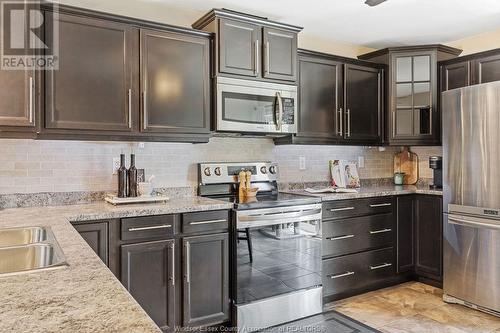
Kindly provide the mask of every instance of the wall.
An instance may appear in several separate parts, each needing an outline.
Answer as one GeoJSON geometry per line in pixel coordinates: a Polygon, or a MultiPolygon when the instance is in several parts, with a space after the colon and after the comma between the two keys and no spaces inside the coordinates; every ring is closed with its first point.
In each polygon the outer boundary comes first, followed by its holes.
{"type": "Polygon", "coordinates": [[[477,35],[454,41],[446,43],[447,45],[458,48],[463,50],[461,55],[465,55],[498,48],[500,48],[500,29],[493,31],[484,33],[477,35]]]}

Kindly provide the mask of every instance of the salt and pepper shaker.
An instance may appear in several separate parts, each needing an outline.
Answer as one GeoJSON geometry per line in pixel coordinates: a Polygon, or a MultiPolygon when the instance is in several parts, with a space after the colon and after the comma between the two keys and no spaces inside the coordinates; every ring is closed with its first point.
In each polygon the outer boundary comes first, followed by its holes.
{"type": "Polygon", "coordinates": [[[127,175],[127,170],[125,166],[125,156],[124,154],[120,154],[120,167],[117,171],[118,177],[118,197],[121,198],[127,197],[128,182],[127,175]]]}
{"type": "Polygon", "coordinates": [[[135,154],[131,154],[131,163],[127,173],[128,177],[128,187],[129,191],[128,194],[129,197],[137,197],[137,169],[135,165],[135,154]]]}

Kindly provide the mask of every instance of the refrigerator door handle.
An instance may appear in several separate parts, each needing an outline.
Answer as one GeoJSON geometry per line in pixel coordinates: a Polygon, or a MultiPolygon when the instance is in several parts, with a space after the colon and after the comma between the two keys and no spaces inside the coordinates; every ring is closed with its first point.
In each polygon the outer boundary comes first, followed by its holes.
{"type": "Polygon", "coordinates": [[[452,224],[470,227],[477,228],[481,228],[496,229],[500,230],[500,224],[493,222],[494,220],[482,218],[472,217],[468,217],[448,214],[448,223],[452,224]]]}

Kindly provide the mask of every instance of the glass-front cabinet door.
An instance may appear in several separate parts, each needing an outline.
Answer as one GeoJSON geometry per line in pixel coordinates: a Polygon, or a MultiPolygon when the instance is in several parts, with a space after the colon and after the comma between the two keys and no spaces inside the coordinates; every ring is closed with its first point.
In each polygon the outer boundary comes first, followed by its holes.
{"type": "Polygon", "coordinates": [[[435,54],[429,53],[411,53],[394,54],[392,61],[393,66],[392,81],[393,96],[392,107],[392,139],[410,139],[431,137],[434,136],[436,118],[433,114],[435,105],[434,98],[432,91],[435,84],[435,54]]]}

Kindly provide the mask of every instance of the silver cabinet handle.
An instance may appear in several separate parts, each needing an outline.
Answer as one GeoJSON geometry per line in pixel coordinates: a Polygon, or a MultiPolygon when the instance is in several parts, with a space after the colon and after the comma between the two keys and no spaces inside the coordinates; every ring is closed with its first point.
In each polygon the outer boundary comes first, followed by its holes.
{"type": "Polygon", "coordinates": [[[203,221],[191,222],[188,224],[193,225],[197,225],[212,224],[216,223],[227,222],[227,220],[225,219],[220,219],[216,220],[209,220],[203,221]]]}
{"type": "Polygon", "coordinates": [[[281,132],[283,120],[283,102],[280,91],[276,93],[277,97],[279,110],[277,124],[277,130],[281,132]]]}
{"type": "Polygon", "coordinates": [[[338,240],[346,239],[355,237],[355,235],[351,234],[349,235],[345,235],[334,237],[328,237],[325,239],[333,241],[338,240]]]}
{"type": "Polygon", "coordinates": [[[342,113],[342,108],[339,108],[338,112],[338,116],[339,126],[338,125],[339,130],[338,132],[339,136],[342,136],[343,134],[343,125],[342,118],[343,120],[342,113]]]}
{"type": "Polygon", "coordinates": [[[128,127],[131,128],[132,128],[132,100],[131,102],[132,96],[132,89],[128,89],[128,127]]]}
{"type": "Polygon", "coordinates": [[[389,203],[382,203],[380,204],[370,204],[369,207],[372,208],[383,207],[387,206],[391,206],[393,204],[389,203]]]}
{"type": "Polygon", "coordinates": [[[34,115],[34,106],[33,108],[34,100],[34,94],[33,96],[34,90],[34,83],[33,76],[30,76],[29,79],[29,104],[28,108],[29,116],[29,123],[31,124],[33,123],[34,115]]]}
{"type": "Polygon", "coordinates": [[[185,279],[186,277],[186,283],[190,283],[190,243],[188,242],[185,243],[186,251],[186,274],[185,279]]]}
{"type": "Polygon", "coordinates": [[[342,274],[332,275],[328,276],[332,279],[335,279],[348,276],[353,275],[356,273],[352,271],[348,271],[348,272],[342,274]]]}
{"type": "Polygon", "coordinates": [[[350,109],[347,109],[347,137],[351,137],[351,120],[350,109]]]}
{"type": "Polygon", "coordinates": [[[266,73],[269,73],[270,67],[270,46],[269,42],[266,42],[266,46],[265,44],[266,50],[266,58],[265,69],[266,73]]]}
{"type": "Polygon", "coordinates": [[[370,266],[370,269],[373,270],[379,269],[391,266],[393,265],[390,263],[385,263],[380,265],[374,266],[370,266]]]}
{"type": "Polygon", "coordinates": [[[172,286],[175,286],[175,245],[172,240],[172,244],[170,246],[171,251],[172,255],[171,259],[172,261],[172,265],[171,270],[172,268],[171,276],[172,282],[172,286]]]}
{"type": "Polygon", "coordinates": [[[369,231],[370,234],[376,234],[390,232],[393,230],[389,228],[385,229],[377,230],[373,231],[369,231]]]}
{"type": "Polygon", "coordinates": [[[338,208],[330,209],[331,212],[346,211],[350,210],[354,210],[356,208],[354,207],[341,207],[343,208],[338,208]]]}
{"type": "Polygon", "coordinates": [[[259,67],[260,66],[259,61],[259,40],[256,40],[255,47],[255,53],[256,70],[256,74],[258,75],[260,70],[259,67]]]}
{"type": "Polygon", "coordinates": [[[147,93],[145,89],[143,92],[143,100],[142,98],[143,106],[143,129],[146,130],[147,128],[148,117],[147,112],[147,93]]]}
{"type": "Polygon", "coordinates": [[[138,231],[150,230],[161,229],[171,228],[173,226],[169,224],[167,224],[165,225],[150,226],[144,227],[133,227],[128,229],[129,232],[138,231]]]}

